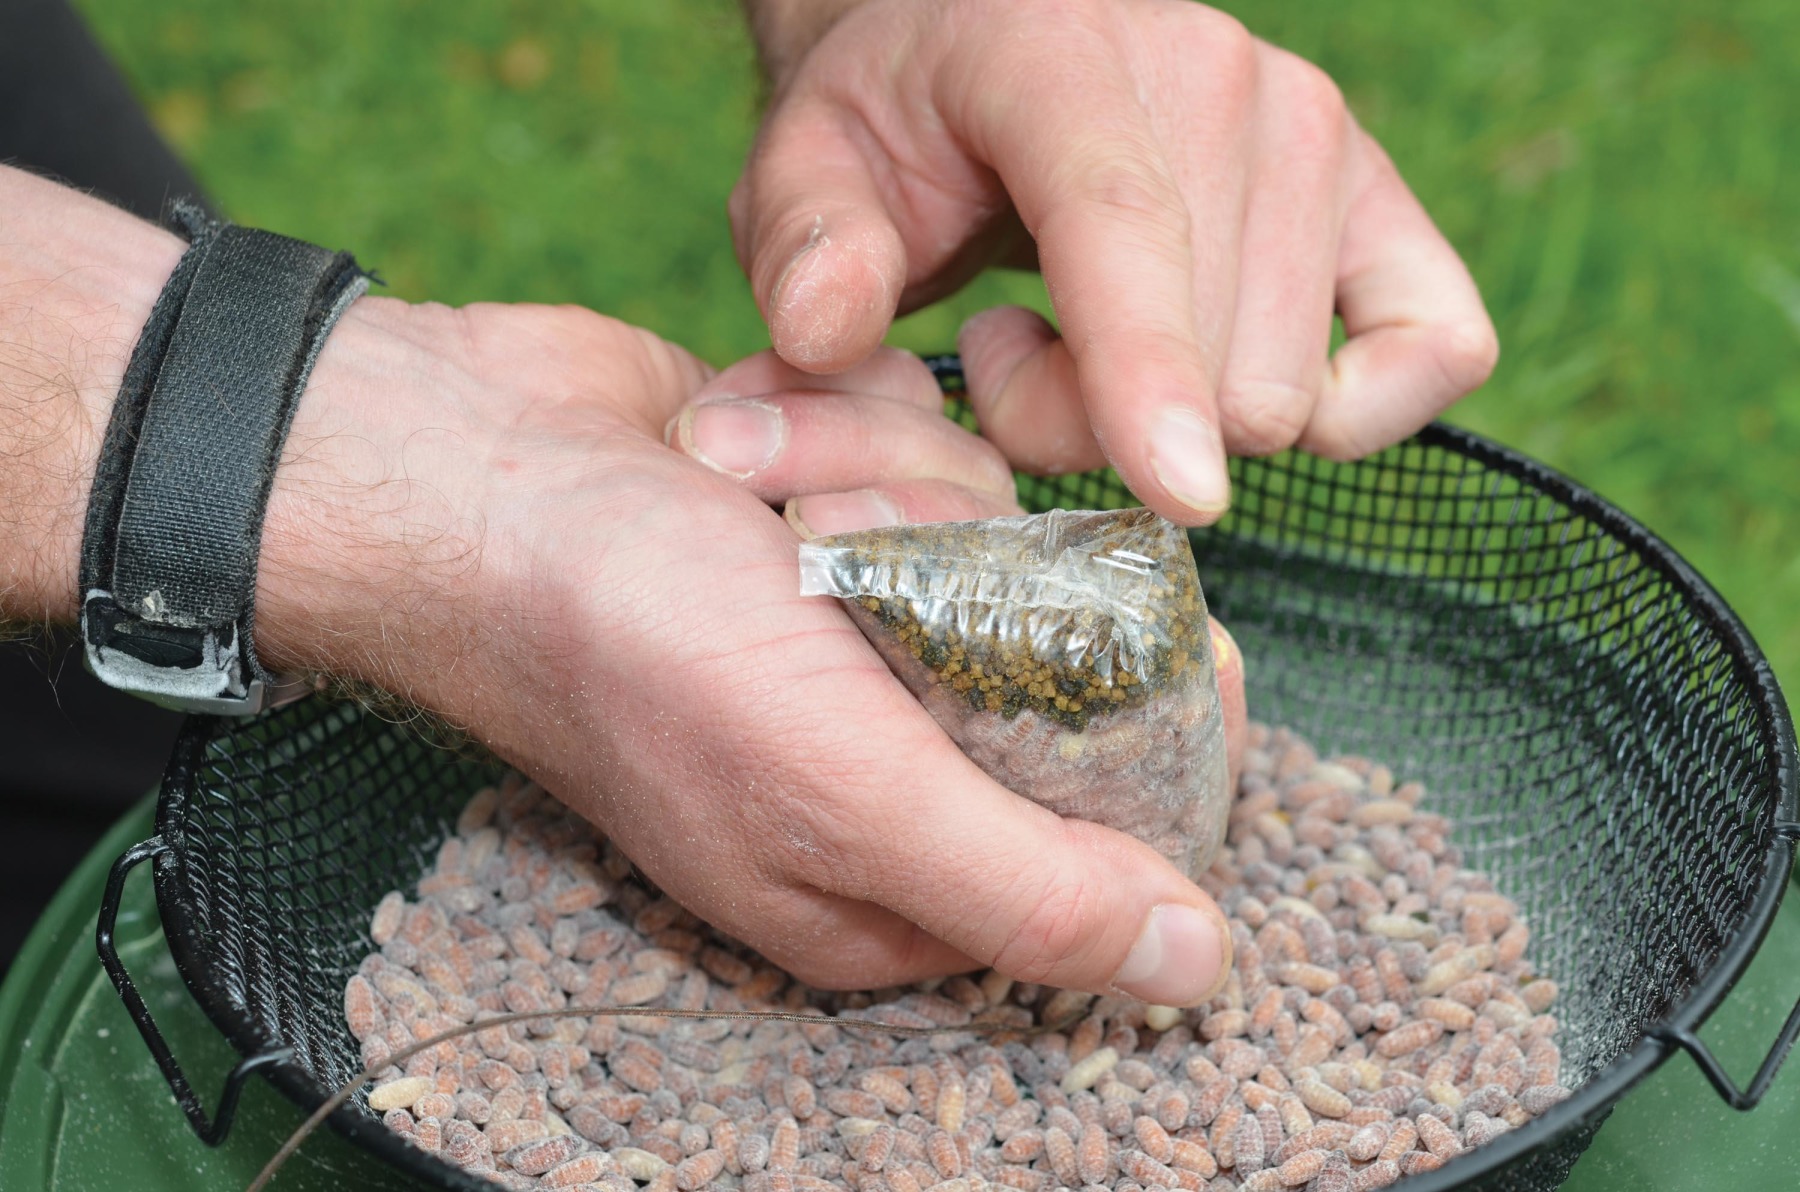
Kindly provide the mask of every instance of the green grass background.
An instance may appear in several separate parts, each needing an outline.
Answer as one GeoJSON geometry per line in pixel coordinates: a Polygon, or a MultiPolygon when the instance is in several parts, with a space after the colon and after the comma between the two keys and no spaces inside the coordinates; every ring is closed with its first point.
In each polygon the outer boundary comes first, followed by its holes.
{"type": "MultiPolygon", "coordinates": [[[[1800,684],[1800,148],[1792,131],[1800,95],[1800,8],[1791,0],[1738,0],[1718,6],[1660,0],[1364,1],[1264,0],[1227,5],[1257,32],[1326,66],[1473,268],[1499,325],[1505,357],[1493,381],[1450,417],[1542,458],[1605,494],[1670,540],[1739,610],[1791,686],[1800,684]]],[[[722,210],[756,120],[757,78],[733,0],[80,0],[170,138],[234,218],[355,250],[407,298],[575,301],[646,325],[720,363],[767,344],[731,250],[722,210]]],[[[961,317],[995,300],[1043,302],[1035,277],[992,275],[952,302],[905,320],[893,341],[921,351],[949,347],[961,317]]]]}

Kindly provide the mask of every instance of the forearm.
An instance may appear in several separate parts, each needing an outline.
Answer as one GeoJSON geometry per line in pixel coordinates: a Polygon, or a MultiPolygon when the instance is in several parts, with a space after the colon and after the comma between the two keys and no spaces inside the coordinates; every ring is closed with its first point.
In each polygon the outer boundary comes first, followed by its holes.
{"type": "MultiPolygon", "coordinates": [[[[402,661],[429,650],[422,638],[444,632],[446,571],[464,567],[470,548],[452,532],[455,520],[401,480],[406,437],[429,431],[432,401],[421,397],[421,383],[442,370],[421,346],[411,307],[392,299],[363,299],[354,305],[329,338],[300,401],[270,496],[258,565],[257,648],[270,668],[327,671],[403,690],[402,661]]],[[[159,293],[185,249],[179,238],[102,202],[15,170],[0,167],[0,620],[25,625],[73,622],[77,612],[77,571],[84,515],[101,442],[130,353],[159,293]]]]}
{"type": "Polygon", "coordinates": [[[76,615],[77,569],[83,514],[107,418],[137,334],[183,249],[180,239],[117,209],[20,171],[0,166],[0,621],[69,622],[76,615]]]}
{"type": "Polygon", "coordinates": [[[819,41],[839,18],[866,0],[741,0],[765,76],[777,88],[808,50],[819,41]]]}

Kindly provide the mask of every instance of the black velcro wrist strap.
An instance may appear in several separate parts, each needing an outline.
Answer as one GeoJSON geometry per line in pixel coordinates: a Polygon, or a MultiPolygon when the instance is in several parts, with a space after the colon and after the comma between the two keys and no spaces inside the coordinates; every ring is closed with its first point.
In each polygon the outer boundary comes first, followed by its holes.
{"type": "Polygon", "coordinates": [[[80,572],[83,636],[88,667],[108,684],[182,711],[251,715],[266,706],[274,685],[253,649],[253,600],[264,511],[295,406],[330,328],[370,281],[351,256],[265,232],[214,223],[185,207],[176,214],[193,241],[162,293],[135,348],[106,432],[86,517],[80,572]]]}

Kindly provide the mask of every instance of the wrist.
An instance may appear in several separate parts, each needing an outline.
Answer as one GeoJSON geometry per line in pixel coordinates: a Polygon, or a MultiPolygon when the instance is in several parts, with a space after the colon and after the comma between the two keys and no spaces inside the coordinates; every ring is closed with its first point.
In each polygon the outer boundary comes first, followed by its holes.
{"type": "Polygon", "coordinates": [[[363,681],[454,716],[437,685],[435,660],[449,656],[471,631],[482,573],[481,462],[462,458],[473,437],[461,423],[459,391],[465,379],[439,344],[449,311],[367,296],[353,304],[327,339],[300,401],[271,487],[257,570],[256,635],[259,657],[272,672],[318,672],[363,681]]]}
{"type": "MultiPolygon", "coordinates": [[[[267,506],[258,563],[256,629],[258,652],[270,670],[324,671],[374,683],[453,715],[458,702],[431,688],[433,661],[467,654],[482,567],[481,460],[471,466],[459,444],[482,441],[458,424],[476,380],[460,362],[457,312],[366,297],[353,304],[327,339],[299,402],[267,506]]],[[[78,612],[79,562],[85,515],[102,442],[132,351],[157,299],[186,247],[181,238],[88,196],[17,170],[0,167],[0,623],[73,623],[78,612]]]]}

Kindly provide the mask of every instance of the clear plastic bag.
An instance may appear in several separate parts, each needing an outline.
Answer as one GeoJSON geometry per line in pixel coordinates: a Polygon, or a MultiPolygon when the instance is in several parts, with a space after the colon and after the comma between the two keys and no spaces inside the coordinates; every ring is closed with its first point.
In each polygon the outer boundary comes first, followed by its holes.
{"type": "Polygon", "coordinates": [[[1104,512],[1053,510],[1043,515],[874,529],[816,539],[800,547],[801,593],[841,597],[862,631],[905,685],[968,756],[1002,785],[1064,816],[1104,824],[1143,839],[1192,877],[1208,868],[1225,831],[1229,800],[1223,720],[1204,600],[1186,532],[1146,509],[1104,512]]]}

